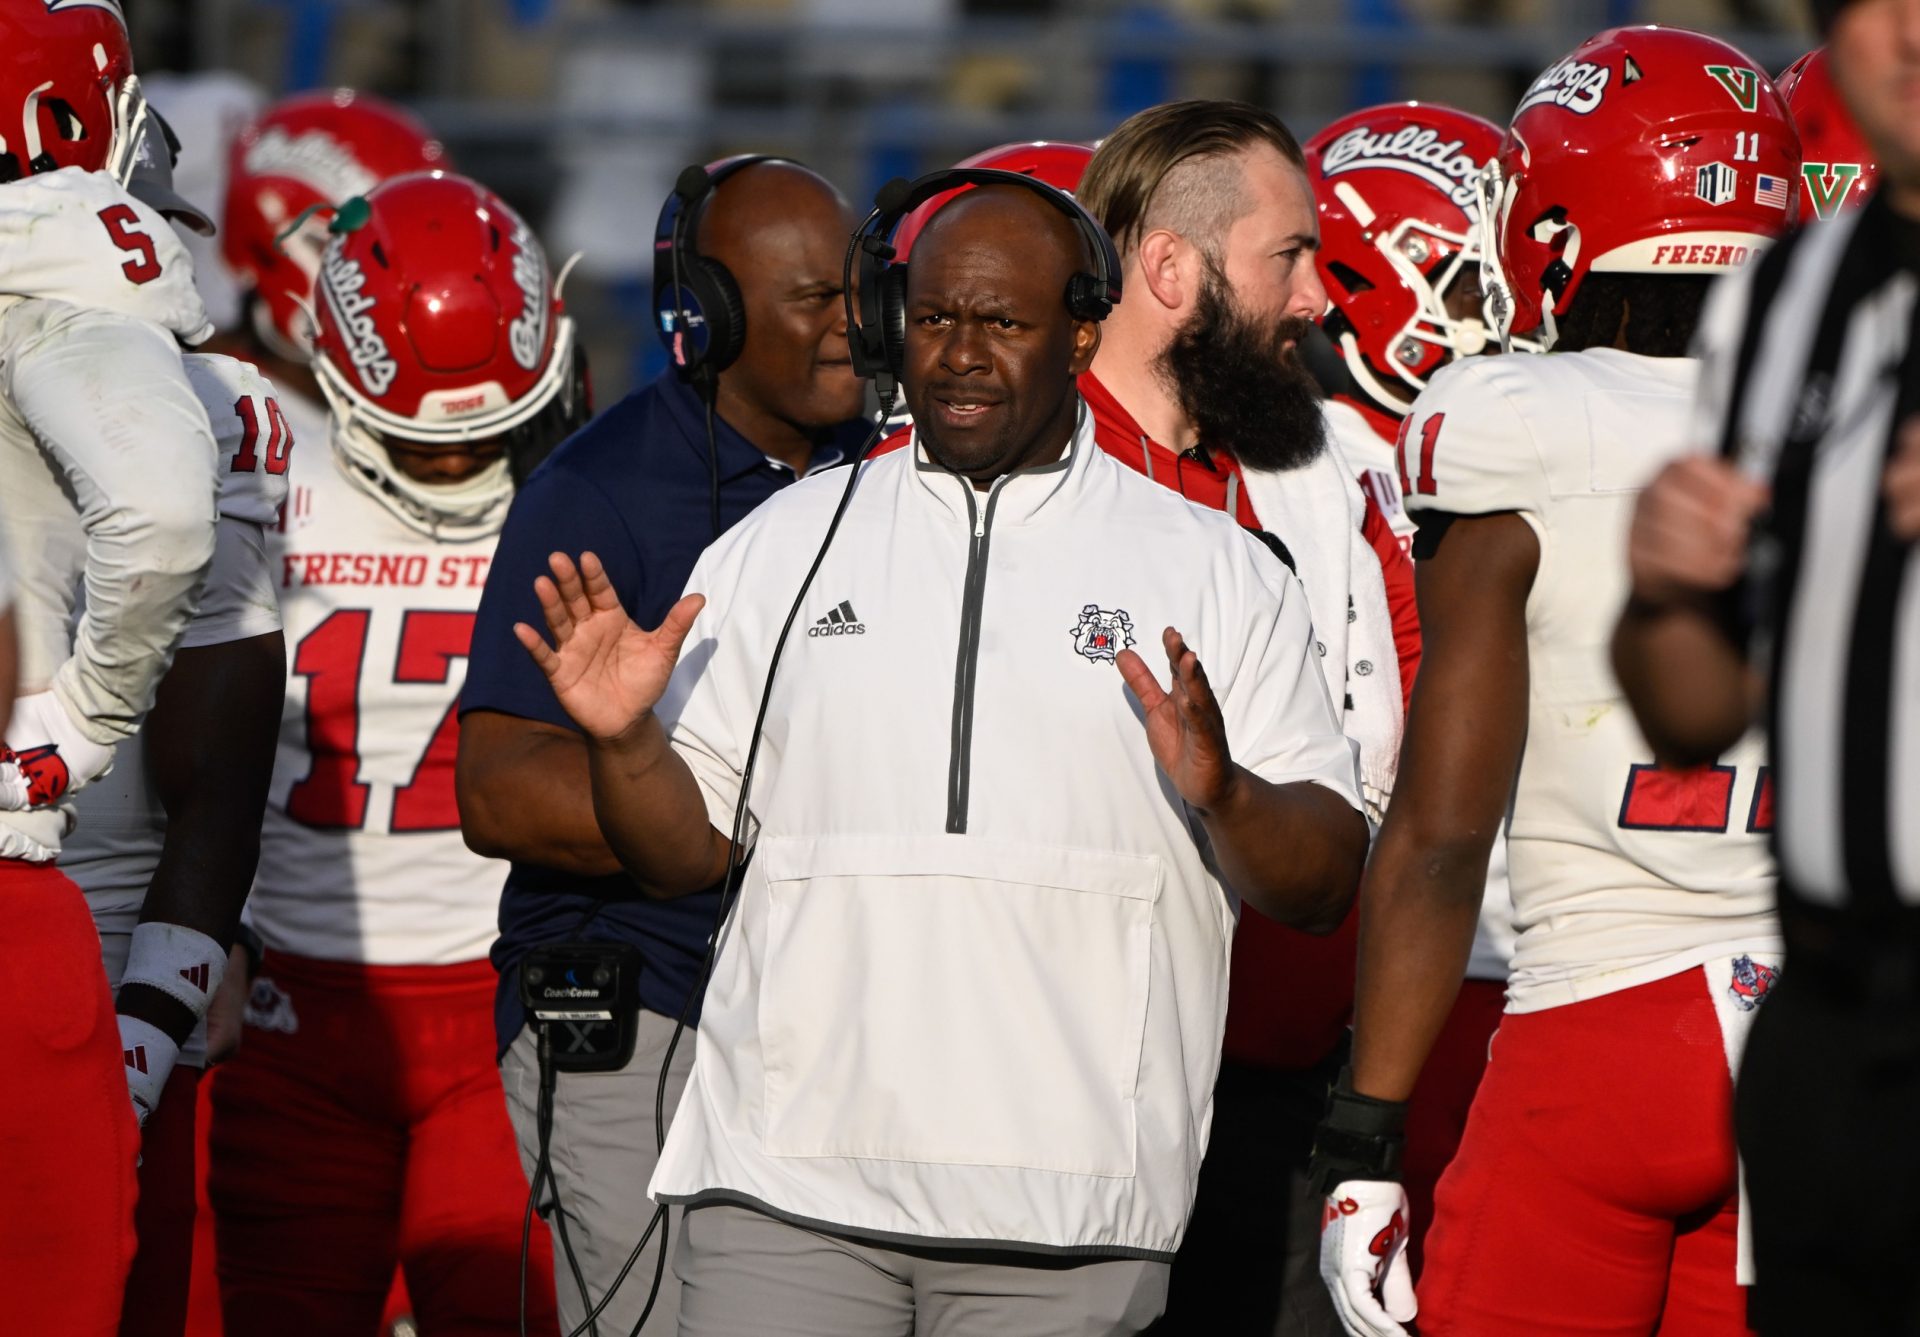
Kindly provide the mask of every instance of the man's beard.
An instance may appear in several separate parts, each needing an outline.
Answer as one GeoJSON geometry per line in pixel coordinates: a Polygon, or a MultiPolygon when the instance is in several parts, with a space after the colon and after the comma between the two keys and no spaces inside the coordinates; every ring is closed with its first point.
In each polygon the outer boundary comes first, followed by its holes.
{"type": "Polygon", "coordinates": [[[1298,347],[1311,323],[1301,317],[1253,318],[1236,308],[1223,276],[1211,264],[1194,312],[1155,360],[1155,372],[1172,388],[1182,410],[1207,448],[1226,452],[1245,467],[1264,470],[1290,470],[1314,461],[1326,447],[1320,388],[1299,356],[1298,347]]]}

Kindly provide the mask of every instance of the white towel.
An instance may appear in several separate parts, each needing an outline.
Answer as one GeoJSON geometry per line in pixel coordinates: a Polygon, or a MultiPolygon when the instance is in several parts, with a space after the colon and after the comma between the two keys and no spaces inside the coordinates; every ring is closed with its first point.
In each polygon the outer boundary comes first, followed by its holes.
{"type": "MultiPolygon", "coordinates": [[[[1705,980],[1715,1006],[1731,1078],[1736,1081],[1754,1016],[1780,975],[1783,959],[1780,953],[1756,953],[1707,961],[1704,965],[1705,980]]],[[[1742,1286],[1753,1286],[1755,1279],[1748,1200],[1743,1161],[1737,1162],[1736,1282],[1742,1286]]]]}
{"type": "Polygon", "coordinates": [[[1355,472],[1331,434],[1326,448],[1313,462],[1289,471],[1242,470],[1248,495],[1262,528],[1280,539],[1293,555],[1314,622],[1316,645],[1330,697],[1343,712],[1345,733],[1359,746],[1363,794],[1373,820],[1378,823],[1394,784],[1404,723],[1398,656],[1380,561],[1362,533],[1365,501],[1355,472]]]}

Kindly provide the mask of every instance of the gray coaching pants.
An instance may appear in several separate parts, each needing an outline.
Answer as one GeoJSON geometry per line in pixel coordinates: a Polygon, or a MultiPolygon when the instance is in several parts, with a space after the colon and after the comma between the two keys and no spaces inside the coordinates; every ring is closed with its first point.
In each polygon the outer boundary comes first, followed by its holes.
{"type": "MultiPolygon", "coordinates": [[[[558,1190],[557,1209],[552,1187],[544,1189],[539,1207],[552,1229],[554,1276],[563,1335],[581,1325],[588,1312],[561,1245],[556,1210],[565,1211],[567,1233],[593,1304],[599,1304],[656,1210],[646,1191],[657,1161],[655,1119],[656,1082],[675,1019],[641,1010],[634,1056],[620,1072],[558,1074],[549,1157],[558,1190]]],[[[538,1093],[537,1046],[532,1028],[523,1028],[501,1061],[502,1078],[524,1168],[531,1181],[537,1160],[536,1104],[538,1093]]],[[[652,1285],[661,1232],[657,1231],[596,1323],[600,1337],[625,1337],[639,1317],[652,1285]]],[[[671,1337],[677,1327],[680,1285],[670,1264],[643,1337],[671,1337]]],[[[670,1125],[693,1063],[696,1032],[689,1026],[675,1050],[664,1109],[670,1125]]],[[[669,1215],[672,1235],[680,1232],[683,1214],[677,1207],[669,1215]]]]}
{"type": "Polygon", "coordinates": [[[681,1337],[1052,1337],[1130,1337],[1141,1332],[1165,1307],[1170,1267],[1164,1262],[890,1248],[808,1230],[743,1207],[715,1203],[686,1211],[673,1254],[672,1269],[680,1281],[681,1337]]]}

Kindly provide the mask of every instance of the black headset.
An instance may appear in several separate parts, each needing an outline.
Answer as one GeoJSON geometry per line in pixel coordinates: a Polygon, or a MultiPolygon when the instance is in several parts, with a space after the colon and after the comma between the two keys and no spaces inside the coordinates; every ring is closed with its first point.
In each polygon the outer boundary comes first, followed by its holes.
{"type": "Polygon", "coordinates": [[[698,253],[697,226],[705,201],[724,180],[753,165],[792,160],[772,155],[746,154],[722,160],[710,168],[696,163],[682,170],[657,219],[654,246],[653,302],[656,331],[680,380],[694,385],[704,403],[710,482],[710,526],[715,540],[722,533],[718,453],[713,419],[719,374],[736,360],[746,344],[745,305],[737,281],[724,264],[698,253]]]}
{"type": "Polygon", "coordinates": [[[856,375],[873,379],[883,404],[893,403],[904,362],[907,262],[895,263],[891,237],[908,214],[933,197],[963,186],[1014,185],[1031,191],[1068,217],[1075,225],[1095,263],[1095,273],[1077,272],[1069,279],[1063,300],[1075,320],[1102,321],[1121,299],[1121,265],[1115,246],[1101,225],[1071,195],[1029,175],[996,169],[958,168],[933,172],[910,182],[896,178],[876,193],[875,209],[854,233],[843,270],[852,364],[856,375]],[[853,283],[856,257],[858,261],[858,284],[853,283]]]}
{"type": "Polygon", "coordinates": [[[738,283],[724,264],[698,253],[697,229],[705,199],[725,180],[748,167],[763,163],[791,161],[777,156],[748,154],[725,159],[710,168],[695,163],[682,170],[657,220],[654,244],[653,300],[656,331],[678,375],[711,397],[716,377],[737,359],[745,344],[746,326],[744,306],[738,283]]]}

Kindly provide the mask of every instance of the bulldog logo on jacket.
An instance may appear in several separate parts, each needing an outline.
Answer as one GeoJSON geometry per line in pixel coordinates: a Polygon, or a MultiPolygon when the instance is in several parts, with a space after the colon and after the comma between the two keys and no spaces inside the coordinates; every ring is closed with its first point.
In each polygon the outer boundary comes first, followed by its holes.
{"type": "Polygon", "coordinates": [[[1106,610],[1089,603],[1081,610],[1078,625],[1070,630],[1076,652],[1091,662],[1114,662],[1119,651],[1135,644],[1130,616],[1124,609],[1106,610]]]}

